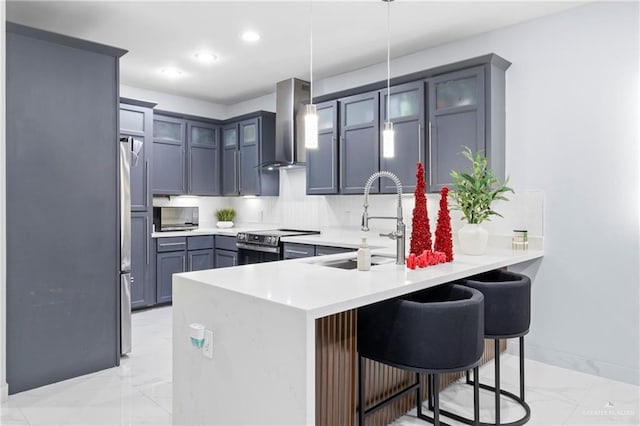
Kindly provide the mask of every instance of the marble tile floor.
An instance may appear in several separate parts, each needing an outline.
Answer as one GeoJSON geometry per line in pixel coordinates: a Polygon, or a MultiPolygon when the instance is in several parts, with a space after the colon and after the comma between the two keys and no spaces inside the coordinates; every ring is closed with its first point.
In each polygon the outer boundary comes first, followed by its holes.
{"type": "MultiPolygon", "coordinates": [[[[10,396],[8,401],[0,406],[0,425],[171,425],[171,306],[133,313],[133,352],[117,367],[10,396]]],[[[532,415],[528,425],[640,425],[640,387],[634,386],[527,360],[526,365],[527,384],[526,397],[532,409],[532,415]]],[[[457,382],[441,393],[441,402],[444,408],[466,415],[471,415],[472,388],[457,382]]],[[[517,391],[517,357],[503,353],[501,374],[503,387],[517,391]]],[[[481,395],[481,421],[493,421],[493,395],[484,391],[481,395]]],[[[512,420],[522,415],[522,409],[506,400],[503,404],[503,421],[512,420]]],[[[415,409],[396,421],[393,426],[423,425],[428,423],[415,419],[415,409]]],[[[483,383],[492,383],[494,365],[490,363],[479,370],[483,383]]],[[[454,421],[443,420],[452,425],[460,424],[454,421]]]]}

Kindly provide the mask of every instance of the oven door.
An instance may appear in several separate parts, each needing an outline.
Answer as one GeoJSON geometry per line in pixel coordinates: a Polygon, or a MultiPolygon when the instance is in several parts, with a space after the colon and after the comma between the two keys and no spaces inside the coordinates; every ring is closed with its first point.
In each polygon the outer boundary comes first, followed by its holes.
{"type": "Polygon", "coordinates": [[[281,252],[282,254],[281,247],[267,247],[237,242],[238,254],[238,264],[243,265],[259,263],[282,260],[281,252]]]}

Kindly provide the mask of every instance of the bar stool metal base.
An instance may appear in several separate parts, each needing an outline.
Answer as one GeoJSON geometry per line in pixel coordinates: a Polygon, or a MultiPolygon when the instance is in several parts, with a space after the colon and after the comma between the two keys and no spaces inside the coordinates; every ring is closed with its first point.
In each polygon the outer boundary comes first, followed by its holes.
{"type": "MultiPolygon", "coordinates": [[[[496,386],[492,386],[480,383],[478,374],[474,370],[474,380],[470,380],[469,370],[466,371],[466,384],[472,385],[481,389],[493,392],[495,396],[495,408],[496,418],[494,423],[482,422],[477,423],[480,426],[521,426],[527,423],[530,419],[531,410],[524,396],[524,337],[520,335],[519,340],[519,361],[520,397],[514,394],[500,388],[500,363],[499,338],[494,339],[495,345],[495,380],[496,386]],[[501,412],[500,405],[501,395],[506,397],[519,404],[525,412],[524,416],[517,420],[506,423],[501,422],[500,416],[501,412]]],[[[476,423],[472,420],[444,410],[440,410],[440,414],[466,424],[472,425],[476,423]]]]}

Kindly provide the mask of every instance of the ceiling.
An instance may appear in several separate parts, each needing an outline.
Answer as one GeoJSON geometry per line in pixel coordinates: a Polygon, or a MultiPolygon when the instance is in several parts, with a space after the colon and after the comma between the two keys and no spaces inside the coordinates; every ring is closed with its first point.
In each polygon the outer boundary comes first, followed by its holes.
{"type": "MultiPolygon", "coordinates": [[[[387,3],[379,0],[335,1],[319,0],[257,1],[37,1],[7,1],[7,20],[129,50],[121,60],[121,84],[200,99],[227,105],[274,92],[276,82],[292,77],[309,80],[310,23],[313,18],[313,66],[314,80],[386,61],[387,3]],[[206,49],[219,57],[218,61],[210,65],[196,62],[194,54],[206,49]],[[250,44],[241,40],[240,34],[249,28],[262,35],[258,42],[250,44]],[[165,67],[176,67],[184,73],[172,80],[158,71],[165,67]]],[[[458,39],[566,10],[585,2],[559,1],[442,1],[396,0],[390,4],[391,34],[391,57],[397,57],[458,39]]]]}

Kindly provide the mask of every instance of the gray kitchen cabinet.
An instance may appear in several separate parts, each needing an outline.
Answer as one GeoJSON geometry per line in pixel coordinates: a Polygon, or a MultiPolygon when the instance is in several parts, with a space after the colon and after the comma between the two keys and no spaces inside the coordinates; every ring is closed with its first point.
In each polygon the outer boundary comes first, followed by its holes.
{"type": "Polygon", "coordinates": [[[158,304],[171,302],[172,298],[172,278],[173,274],[187,271],[187,239],[184,237],[166,237],[156,239],[156,302],[158,304]]]}
{"type": "Polygon", "coordinates": [[[213,234],[208,236],[196,236],[187,238],[188,270],[191,271],[195,271],[207,269],[213,269],[215,264],[214,251],[214,238],[213,234]]]}
{"type": "MultiPolygon", "coordinates": [[[[366,181],[370,175],[379,170],[379,159],[380,155],[379,146],[380,133],[379,120],[379,95],[377,91],[348,97],[339,100],[340,129],[340,191],[344,194],[363,194],[366,181]]],[[[371,189],[371,193],[379,193],[379,181],[375,181],[371,189]]]]}
{"type": "Polygon", "coordinates": [[[152,195],[150,185],[151,161],[152,157],[153,119],[153,103],[142,102],[121,98],[119,117],[120,129],[120,137],[133,137],[135,145],[141,144],[135,159],[131,164],[130,177],[131,211],[144,211],[148,210],[152,204],[152,195]]]}
{"type": "Polygon", "coordinates": [[[268,171],[262,168],[262,164],[275,159],[275,113],[261,112],[258,116],[240,120],[238,124],[239,144],[239,195],[279,195],[279,170],[268,171]]]}
{"type": "Polygon", "coordinates": [[[119,59],[126,51],[7,22],[3,47],[6,53],[6,102],[2,108],[6,118],[6,153],[2,160],[6,165],[6,246],[2,254],[6,260],[6,345],[6,381],[9,393],[13,394],[116,366],[120,358],[119,211],[118,166],[118,115],[119,59]]]}
{"type": "Polygon", "coordinates": [[[196,271],[209,269],[213,269],[215,264],[214,255],[214,249],[203,249],[199,250],[192,250],[188,251],[188,271],[196,271]]]}
{"type": "Polygon", "coordinates": [[[220,268],[234,266],[238,265],[238,250],[236,244],[236,238],[231,236],[215,235],[215,268],[220,268]]]}
{"type": "Polygon", "coordinates": [[[468,162],[460,153],[465,145],[475,152],[480,151],[485,152],[485,72],[483,67],[475,67],[470,69],[448,73],[428,79],[429,116],[428,133],[428,155],[429,159],[425,174],[427,178],[429,192],[436,192],[446,185],[451,185],[452,181],[450,174],[451,170],[458,170],[468,169],[468,162]]]}
{"type": "Polygon", "coordinates": [[[192,195],[220,195],[220,157],[219,126],[215,124],[195,121],[187,121],[187,148],[188,152],[187,156],[188,162],[186,169],[188,174],[188,193],[192,195]]]}
{"type": "Polygon", "coordinates": [[[318,256],[337,254],[352,252],[354,252],[356,249],[340,247],[327,246],[323,246],[317,245],[315,248],[315,255],[318,256]]]}
{"type": "Polygon", "coordinates": [[[337,194],[339,190],[338,179],[338,102],[334,100],[317,105],[318,121],[318,147],[315,149],[307,149],[306,153],[307,157],[307,165],[306,169],[307,177],[307,194],[311,195],[326,194],[337,194]]]}
{"type": "Polygon", "coordinates": [[[238,253],[233,251],[219,249],[215,249],[215,268],[221,268],[235,266],[238,264],[238,253]]]}
{"type": "Polygon", "coordinates": [[[185,250],[180,251],[162,252],[157,254],[156,258],[157,266],[156,264],[157,275],[156,279],[157,289],[157,296],[156,301],[158,304],[167,303],[172,301],[172,282],[173,274],[187,271],[187,265],[186,261],[187,255],[185,250]]]}
{"type": "Polygon", "coordinates": [[[257,116],[247,117],[238,121],[227,124],[222,127],[223,146],[222,151],[222,195],[278,195],[279,189],[279,171],[262,170],[261,164],[266,161],[273,160],[275,153],[275,114],[262,112],[257,116]]]}
{"type": "Polygon", "coordinates": [[[132,212],[131,217],[131,297],[132,309],[137,309],[151,306],[156,303],[156,287],[153,278],[152,259],[151,218],[149,212],[132,212]]]}
{"type": "Polygon", "coordinates": [[[253,118],[239,123],[240,146],[240,193],[243,195],[258,195],[259,191],[260,167],[259,148],[260,118],[253,118]]]}
{"type": "Polygon", "coordinates": [[[153,127],[153,151],[152,190],[153,194],[164,195],[181,195],[187,193],[186,176],[185,148],[186,144],[186,120],[178,118],[154,114],[153,127]]]}
{"type": "Polygon", "coordinates": [[[222,159],[221,163],[222,173],[222,195],[239,195],[239,165],[238,161],[239,149],[239,136],[238,123],[233,123],[222,126],[222,159]]]}
{"type": "MultiPolygon", "coordinates": [[[[425,84],[423,80],[391,87],[389,101],[389,115],[395,131],[394,158],[384,158],[382,154],[383,150],[383,143],[380,139],[380,170],[390,171],[398,176],[403,186],[403,192],[414,192],[416,185],[416,162],[424,162],[426,148],[425,139],[425,84]]],[[[380,134],[387,119],[387,90],[383,88],[380,92],[380,134]]],[[[392,180],[384,178],[379,183],[381,193],[396,193],[397,189],[392,180]]]]}
{"type": "Polygon", "coordinates": [[[316,255],[314,245],[294,243],[284,243],[283,251],[283,255],[284,259],[291,259],[298,258],[311,257],[316,255]]]}

